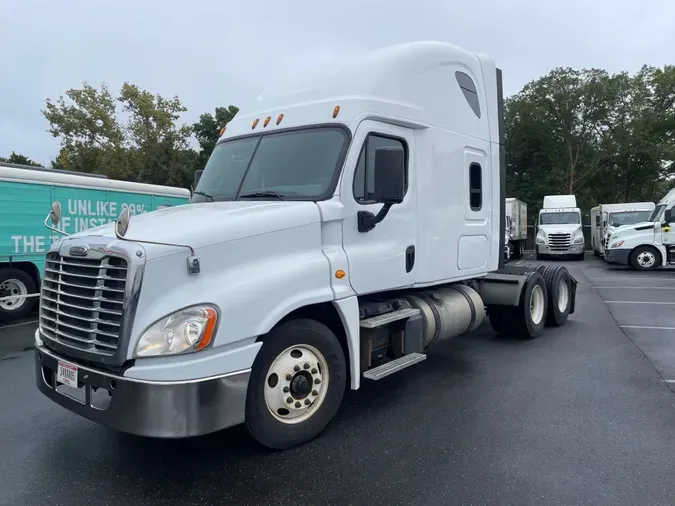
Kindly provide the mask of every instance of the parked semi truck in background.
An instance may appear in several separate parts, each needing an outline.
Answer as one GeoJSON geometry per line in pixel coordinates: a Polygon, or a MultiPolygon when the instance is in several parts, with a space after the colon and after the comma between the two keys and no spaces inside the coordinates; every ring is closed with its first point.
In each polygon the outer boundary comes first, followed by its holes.
{"type": "Polygon", "coordinates": [[[669,265],[675,265],[675,213],[672,209],[675,205],[675,189],[673,189],[657,203],[649,218],[643,222],[623,226],[614,230],[609,239],[607,248],[605,252],[605,259],[608,263],[629,266],[637,270],[652,270],[669,265]]]}
{"type": "Polygon", "coordinates": [[[190,195],[189,190],[111,180],[103,176],[4,163],[0,163],[0,320],[11,320],[27,315],[37,301],[38,290],[44,273],[45,254],[60,234],[47,232],[44,225],[45,216],[49,211],[52,201],[57,200],[63,203],[63,215],[59,228],[69,234],[114,221],[122,206],[127,205],[133,214],[139,214],[163,207],[187,203],[190,195]]]}
{"type": "Polygon", "coordinates": [[[553,256],[571,255],[580,260],[584,260],[585,242],[582,226],[581,211],[577,206],[576,197],[572,195],[553,195],[544,197],[543,206],[539,213],[537,230],[535,240],[536,255],[537,259],[553,256]]]}
{"type": "MultiPolygon", "coordinates": [[[[283,449],[308,441],[320,433],[337,413],[346,387],[357,390],[364,380],[379,380],[424,360],[430,346],[477,329],[487,317],[495,332],[535,339],[547,325],[562,325],[574,311],[576,282],[563,266],[502,267],[505,224],[505,160],[501,73],[491,59],[444,43],[416,42],[380,49],[342,63],[305,71],[262,93],[252,108],[243,107],[219,139],[188,205],[130,218],[125,207],[114,225],[106,225],[55,241],[45,259],[60,275],[45,276],[35,357],[37,386],[47,397],[78,414],[122,431],[154,437],[188,437],[244,423],[254,438],[267,447],[283,449]],[[107,407],[94,406],[97,392],[103,392],[107,407]],[[96,307],[86,299],[95,293],[96,307]]],[[[59,223],[59,204],[54,202],[52,219],[59,223]]]]}
{"type": "Polygon", "coordinates": [[[602,204],[591,209],[590,213],[591,237],[591,246],[595,256],[603,256],[608,241],[613,232],[621,226],[630,225],[647,221],[656,206],[653,202],[635,202],[628,203],[602,204]]]}
{"type": "Polygon", "coordinates": [[[505,204],[505,212],[509,225],[507,228],[507,237],[511,250],[511,256],[514,258],[521,258],[525,249],[527,238],[527,204],[515,198],[507,198],[505,204]]]}

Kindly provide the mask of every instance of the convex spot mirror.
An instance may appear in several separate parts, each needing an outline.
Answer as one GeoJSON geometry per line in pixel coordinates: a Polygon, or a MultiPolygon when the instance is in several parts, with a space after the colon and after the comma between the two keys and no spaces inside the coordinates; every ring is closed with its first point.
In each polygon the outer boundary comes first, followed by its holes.
{"type": "Polygon", "coordinates": [[[115,223],[115,232],[118,237],[123,238],[127,231],[129,226],[130,216],[129,208],[125,205],[123,206],[115,223]]]}
{"type": "Polygon", "coordinates": [[[51,206],[50,213],[50,218],[53,225],[55,226],[59,224],[62,214],[61,205],[59,201],[54,201],[51,206]]]}

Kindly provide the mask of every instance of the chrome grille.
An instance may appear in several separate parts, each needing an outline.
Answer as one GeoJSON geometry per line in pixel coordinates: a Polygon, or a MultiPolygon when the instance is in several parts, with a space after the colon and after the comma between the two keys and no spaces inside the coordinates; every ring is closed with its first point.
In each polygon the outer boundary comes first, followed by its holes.
{"type": "Polygon", "coordinates": [[[548,234],[549,244],[549,248],[553,251],[564,251],[569,249],[570,245],[570,234],[548,234]]]}
{"type": "Polygon", "coordinates": [[[45,337],[77,349],[97,354],[111,356],[118,347],[121,331],[122,315],[128,267],[127,260],[123,258],[108,256],[98,259],[79,258],[62,256],[57,252],[49,252],[46,258],[40,304],[40,328],[45,337]]]}

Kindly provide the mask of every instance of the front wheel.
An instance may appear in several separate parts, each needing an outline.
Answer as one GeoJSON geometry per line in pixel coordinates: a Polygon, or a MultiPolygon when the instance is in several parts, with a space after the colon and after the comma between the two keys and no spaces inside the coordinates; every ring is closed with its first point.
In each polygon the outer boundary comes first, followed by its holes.
{"type": "Polygon", "coordinates": [[[659,251],[650,246],[638,246],[631,255],[629,260],[630,264],[635,270],[646,271],[654,270],[660,266],[661,262],[661,255],[659,251]]]}
{"type": "Polygon", "coordinates": [[[10,268],[0,270],[0,320],[5,319],[7,320],[21,318],[27,315],[31,310],[35,302],[35,298],[27,298],[24,296],[36,293],[36,288],[35,283],[29,274],[19,269],[10,268]]]}
{"type": "Polygon", "coordinates": [[[334,333],[324,325],[314,320],[298,319],[281,324],[266,335],[252,369],[246,403],[246,426],[253,438],[266,447],[279,450],[290,448],[309,441],[322,432],[337,413],[343,397],[346,383],[346,363],[342,347],[334,333]]]}

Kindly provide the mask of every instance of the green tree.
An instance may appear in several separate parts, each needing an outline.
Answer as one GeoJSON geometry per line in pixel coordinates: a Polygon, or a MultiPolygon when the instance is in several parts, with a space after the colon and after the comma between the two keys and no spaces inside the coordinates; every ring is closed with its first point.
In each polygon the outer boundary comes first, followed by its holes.
{"type": "Polygon", "coordinates": [[[200,116],[199,122],[193,124],[192,128],[200,147],[200,150],[195,161],[197,170],[203,169],[215,146],[220,135],[220,130],[228,124],[239,111],[238,107],[231,105],[227,107],[217,107],[215,110],[215,116],[210,113],[205,113],[200,116]]]}
{"type": "Polygon", "coordinates": [[[177,124],[184,109],[177,97],[167,99],[125,82],[117,97],[103,84],[98,89],[85,82],[81,89],[71,89],[54,101],[48,99],[43,114],[50,125],[49,132],[62,140],[58,157],[52,162],[52,166],[76,171],[105,174],[111,178],[159,184],[189,186],[195,154],[188,146],[191,127],[177,124]]]}
{"type": "Polygon", "coordinates": [[[9,157],[6,158],[0,157],[0,161],[13,164],[15,164],[40,167],[42,165],[23,155],[15,152],[13,150],[9,157]]]}

